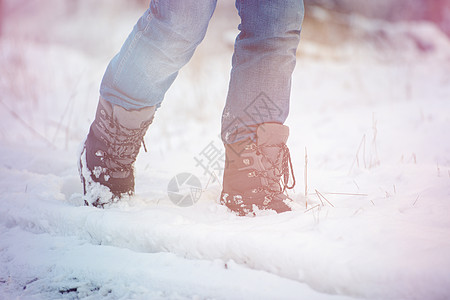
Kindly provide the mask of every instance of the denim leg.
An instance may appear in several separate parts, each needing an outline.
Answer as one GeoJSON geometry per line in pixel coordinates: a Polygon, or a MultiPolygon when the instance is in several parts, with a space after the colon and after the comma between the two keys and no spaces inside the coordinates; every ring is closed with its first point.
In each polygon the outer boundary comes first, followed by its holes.
{"type": "Polygon", "coordinates": [[[296,52],[299,41],[304,12],[303,0],[272,0],[268,1],[252,0],[236,0],[236,6],[242,22],[239,26],[240,34],[236,37],[232,66],[231,76],[226,104],[222,116],[222,140],[227,144],[236,142],[250,137],[254,139],[254,125],[266,122],[284,123],[288,115],[291,84],[291,77],[296,61],[296,52]]]}
{"type": "Polygon", "coordinates": [[[189,61],[198,45],[204,38],[208,24],[216,6],[216,0],[152,0],[149,8],[139,20],[117,55],[113,58],[108,66],[103,78],[100,89],[100,93],[103,98],[113,104],[121,106],[127,109],[138,109],[150,106],[160,106],[166,92],[175,79],[181,67],[189,61]]]}

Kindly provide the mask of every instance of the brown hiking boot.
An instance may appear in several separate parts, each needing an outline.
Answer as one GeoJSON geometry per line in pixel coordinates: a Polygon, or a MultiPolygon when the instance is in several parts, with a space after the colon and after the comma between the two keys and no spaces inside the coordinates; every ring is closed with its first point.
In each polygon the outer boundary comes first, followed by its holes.
{"type": "Polygon", "coordinates": [[[221,194],[221,203],[240,216],[253,215],[259,210],[273,210],[278,213],[292,210],[293,201],[285,193],[286,189],[294,188],[295,182],[289,150],[286,144],[289,133],[289,127],[276,123],[263,123],[258,126],[256,132],[256,143],[249,139],[231,144],[225,144],[226,154],[226,162],[223,179],[223,190],[221,194]],[[288,184],[290,173],[292,174],[293,183],[290,187],[288,184]]]}
{"type": "Polygon", "coordinates": [[[150,107],[137,110],[126,110],[122,107],[111,104],[100,97],[95,119],[92,124],[88,135],[84,144],[79,163],[79,170],[84,189],[84,200],[86,205],[92,205],[98,207],[117,201],[125,196],[134,195],[134,163],[139,152],[145,134],[154,117],[155,107],[150,107]]]}

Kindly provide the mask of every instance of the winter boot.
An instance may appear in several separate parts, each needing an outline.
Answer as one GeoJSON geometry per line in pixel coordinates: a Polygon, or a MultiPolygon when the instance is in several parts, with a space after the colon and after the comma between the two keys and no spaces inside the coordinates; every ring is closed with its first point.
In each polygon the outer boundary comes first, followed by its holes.
{"type": "Polygon", "coordinates": [[[91,125],[89,133],[83,146],[79,164],[79,170],[84,189],[84,196],[85,204],[100,207],[117,201],[125,196],[131,196],[134,192],[134,163],[139,152],[145,134],[154,117],[155,107],[151,107],[129,111],[119,106],[113,105],[100,97],[95,119],[91,125]]]}
{"type": "Polygon", "coordinates": [[[289,150],[286,145],[286,143],[289,133],[289,127],[276,123],[263,123],[258,126],[256,132],[256,143],[249,139],[231,144],[225,144],[226,158],[223,180],[223,190],[221,194],[221,203],[240,216],[253,215],[259,210],[273,210],[278,213],[292,210],[293,201],[285,194],[285,190],[293,188],[295,184],[295,179],[292,167],[289,150]],[[291,186],[287,186],[291,172],[293,182],[291,186]]]}

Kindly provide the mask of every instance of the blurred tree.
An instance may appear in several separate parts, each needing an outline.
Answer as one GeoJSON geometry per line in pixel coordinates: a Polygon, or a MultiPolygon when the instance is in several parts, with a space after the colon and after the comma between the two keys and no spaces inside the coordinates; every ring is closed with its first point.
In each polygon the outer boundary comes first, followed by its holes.
{"type": "Polygon", "coordinates": [[[66,3],[66,11],[68,15],[73,14],[78,10],[79,6],[79,0],[67,0],[66,3]]]}
{"type": "Polygon", "coordinates": [[[144,7],[148,7],[150,3],[151,0],[132,0],[135,2],[139,5],[144,7]]]}
{"type": "Polygon", "coordinates": [[[350,0],[305,0],[306,6],[311,5],[321,6],[323,8],[347,14],[357,13],[372,18],[376,18],[391,21],[416,20],[425,20],[434,22],[445,32],[450,35],[450,0],[382,0],[372,1],[350,0]]]}
{"type": "Polygon", "coordinates": [[[445,32],[450,35],[450,1],[446,0],[435,0],[431,1],[427,1],[426,8],[424,12],[424,19],[435,22],[440,25],[441,29],[445,32]]]}

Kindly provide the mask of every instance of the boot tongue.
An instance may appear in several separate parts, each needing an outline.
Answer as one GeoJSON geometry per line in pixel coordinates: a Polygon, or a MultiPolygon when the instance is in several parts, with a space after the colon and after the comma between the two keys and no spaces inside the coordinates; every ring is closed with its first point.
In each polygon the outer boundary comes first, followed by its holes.
{"type": "Polygon", "coordinates": [[[289,134],[289,127],[278,123],[264,123],[259,125],[257,129],[257,143],[259,146],[263,145],[282,144],[286,144],[289,134]]]}

